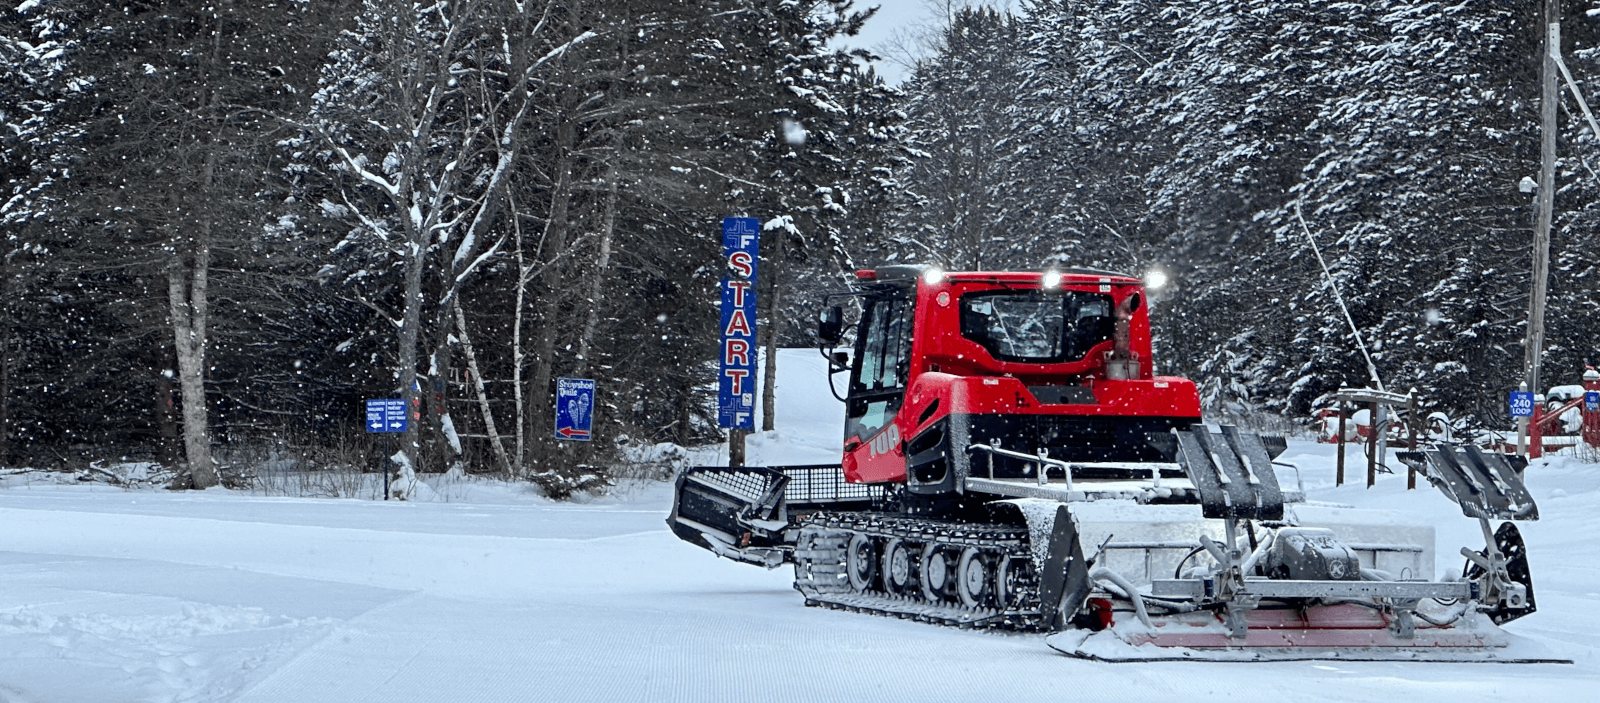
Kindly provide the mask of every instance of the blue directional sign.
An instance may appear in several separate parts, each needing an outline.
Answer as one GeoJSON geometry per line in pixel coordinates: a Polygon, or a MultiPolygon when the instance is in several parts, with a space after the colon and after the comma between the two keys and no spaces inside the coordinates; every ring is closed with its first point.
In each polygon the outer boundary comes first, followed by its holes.
{"type": "Polygon", "coordinates": [[[1592,412],[1600,411],[1600,391],[1586,391],[1584,398],[1585,411],[1592,412]]]}
{"type": "Polygon", "coordinates": [[[719,427],[748,430],[754,429],[756,362],[756,288],[759,247],[760,221],[754,218],[729,217],[723,220],[723,254],[727,270],[721,284],[721,330],[718,417],[719,427]]]}
{"type": "Polygon", "coordinates": [[[1510,393],[1509,402],[1511,417],[1516,418],[1530,417],[1533,415],[1534,395],[1531,391],[1514,391],[1510,393]]]}
{"type": "Polygon", "coordinates": [[[591,379],[558,378],[556,390],[555,438],[563,440],[590,441],[592,434],[592,424],[596,383],[591,379]]]}
{"type": "Polygon", "coordinates": [[[400,433],[406,432],[408,423],[404,399],[366,399],[366,432],[373,433],[391,432],[400,433]]]}

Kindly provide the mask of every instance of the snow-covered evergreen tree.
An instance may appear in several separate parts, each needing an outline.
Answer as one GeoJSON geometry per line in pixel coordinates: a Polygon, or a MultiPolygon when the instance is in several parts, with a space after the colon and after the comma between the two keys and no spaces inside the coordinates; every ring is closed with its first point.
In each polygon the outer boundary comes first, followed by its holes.
{"type": "Polygon", "coordinates": [[[1009,142],[1019,63],[1019,28],[1013,18],[987,7],[956,11],[937,54],[919,63],[903,88],[906,95],[906,143],[912,154],[900,177],[905,185],[898,232],[891,236],[875,263],[924,262],[961,270],[986,270],[1026,265],[1032,240],[1022,223],[1012,221],[1010,207],[1019,203],[1006,200],[1011,181],[1007,149],[1020,148],[1018,142],[1009,142]]]}
{"type": "MultiPolygon", "coordinates": [[[[1526,307],[1526,238],[1529,204],[1513,187],[1532,163],[1537,61],[1532,9],[1492,2],[1324,4],[1249,0],[1043,0],[1023,6],[1013,43],[976,54],[985,60],[1014,52],[1016,80],[963,77],[956,90],[1000,92],[986,101],[1010,116],[998,130],[987,114],[962,114],[957,123],[996,137],[990,162],[1003,164],[991,187],[963,189],[963,205],[1004,193],[980,223],[1023,222],[1013,235],[983,244],[985,256],[1013,257],[1014,265],[1088,265],[1135,271],[1157,265],[1172,274],[1172,286],[1157,296],[1157,338],[1164,369],[1196,376],[1212,406],[1304,413],[1330,390],[1370,382],[1354,340],[1310,251],[1306,230],[1318,240],[1388,387],[1403,391],[1414,385],[1434,403],[1492,420],[1504,388],[1519,374],[1521,326],[1526,307]]],[[[954,75],[971,69],[974,52],[953,40],[905,87],[914,145],[955,133],[955,128],[924,129],[924,107],[952,91],[930,80],[935,66],[954,75]]],[[[1581,279],[1582,217],[1571,216],[1557,266],[1581,279]]],[[[952,165],[926,169],[905,170],[905,189],[920,195],[962,172],[952,165]]],[[[1561,313],[1552,353],[1568,355],[1580,328],[1561,313]]],[[[1577,291],[1557,282],[1554,309],[1582,309],[1577,291]]],[[[962,219],[944,215],[923,226],[948,237],[962,219]]],[[[973,31],[971,15],[952,23],[951,36],[973,31]]]]}

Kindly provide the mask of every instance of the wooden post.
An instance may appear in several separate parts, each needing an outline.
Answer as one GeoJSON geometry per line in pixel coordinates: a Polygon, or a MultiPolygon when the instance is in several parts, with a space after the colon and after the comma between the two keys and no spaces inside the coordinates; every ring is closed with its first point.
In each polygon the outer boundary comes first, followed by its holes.
{"type": "Polygon", "coordinates": [[[745,463],[745,443],[746,431],[739,429],[729,429],[729,456],[728,467],[742,467],[745,463]]]}
{"type": "MultiPolygon", "coordinates": [[[[1517,429],[1517,447],[1516,451],[1517,455],[1527,458],[1528,456],[1527,451],[1528,445],[1527,441],[1529,425],[1527,417],[1517,417],[1515,421],[1517,429]]],[[[1519,390],[1525,392],[1528,390],[1528,384],[1524,382],[1519,385],[1519,390]]]]}
{"type": "Polygon", "coordinates": [[[383,472],[384,501],[390,500],[390,464],[392,455],[390,442],[391,438],[391,434],[386,432],[383,439],[383,447],[381,461],[383,472]]]}
{"type": "Polygon", "coordinates": [[[1377,431],[1378,404],[1374,402],[1369,405],[1369,434],[1367,440],[1367,487],[1369,488],[1375,485],[1377,460],[1377,450],[1380,445],[1375,435],[1377,431]]]}
{"type": "Polygon", "coordinates": [[[1541,56],[1541,166],[1537,195],[1537,204],[1532,261],[1532,284],[1528,324],[1525,340],[1525,358],[1526,380],[1531,391],[1539,393],[1546,300],[1549,251],[1554,199],[1556,194],[1555,173],[1557,154],[1557,134],[1558,68],[1554,63],[1560,49],[1560,3],[1556,0],[1546,0],[1544,4],[1544,41],[1541,56]]]}
{"type": "Polygon", "coordinates": [[[1339,418],[1337,440],[1336,486],[1342,486],[1345,480],[1345,461],[1346,427],[1347,418],[1350,412],[1349,407],[1341,402],[1339,409],[1339,418]]]}
{"type": "MultiPolygon", "coordinates": [[[[1600,411],[1590,410],[1586,401],[1584,407],[1582,436],[1585,443],[1589,446],[1595,448],[1600,448],[1600,411]]],[[[1582,377],[1584,387],[1586,392],[1600,392],[1600,373],[1591,366],[1586,368],[1586,370],[1582,377]]]]}
{"type": "Polygon", "coordinates": [[[1527,457],[1527,435],[1528,427],[1527,418],[1519,418],[1515,419],[1517,430],[1516,451],[1515,453],[1519,456],[1527,457]]]}
{"type": "MultiPolygon", "coordinates": [[[[1407,401],[1407,414],[1408,420],[1407,424],[1409,439],[1409,450],[1415,452],[1418,448],[1418,436],[1421,423],[1414,388],[1407,401]]],[[[1408,465],[1407,490],[1414,490],[1416,486],[1416,470],[1408,465]]]]}
{"type": "Polygon", "coordinates": [[[1528,425],[1529,429],[1528,434],[1529,441],[1528,454],[1529,459],[1537,459],[1542,457],[1543,447],[1543,431],[1542,422],[1544,414],[1543,410],[1544,398],[1543,394],[1535,394],[1532,409],[1532,415],[1529,419],[1528,425]]]}

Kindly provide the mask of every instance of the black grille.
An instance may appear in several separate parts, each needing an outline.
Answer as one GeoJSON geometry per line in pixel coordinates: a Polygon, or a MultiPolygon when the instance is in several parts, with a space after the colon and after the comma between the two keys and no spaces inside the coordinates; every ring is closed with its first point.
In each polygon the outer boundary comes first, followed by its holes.
{"type": "Polygon", "coordinates": [[[691,479],[711,485],[730,496],[751,504],[758,503],[767,496],[778,479],[777,475],[767,470],[715,467],[696,467],[691,474],[691,479]]]}
{"type": "Polygon", "coordinates": [[[885,487],[881,485],[847,483],[840,466],[824,464],[759,468],[696,467],[687,474],[695,481],[713,486],[718,491],[739,502],[753,505],[765,499],[781,475],[789,479],[782,496],[789,505],[875,502],[885,498],[885,487]]]}
{"type": "Polygon", "coordinates": [[[1180,418],[1098,417],[1050,415],[972,415],[970,419],[970,442],[974,444],[997,444],[1006,449],[1031,454],[1045,449],[1052,458],[1068,461],[1096,462],[1101,461],[1154,462],[1174,461],[1163,441],[1174,427],[1185,428],[1194,421],[1180,418]]]}
{"type": "Polygon", "coordinates": [[[841,467],[835,465],[775,467],[791,479],[785,490],[785,498],[790,503],[820,503],[879,500],[884,496],[884,487],[880,485],[846,483],[841,467]]]}

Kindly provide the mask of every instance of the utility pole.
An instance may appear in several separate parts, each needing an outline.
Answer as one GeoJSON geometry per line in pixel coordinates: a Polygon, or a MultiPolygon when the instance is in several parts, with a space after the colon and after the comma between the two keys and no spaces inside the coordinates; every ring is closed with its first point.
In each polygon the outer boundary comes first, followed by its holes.
{"type": "Polygon", "coordinates": [[[1539,177],[1532,263],[1532,280],[1528,325],[1525,341],[1525,365],[1528,388],[1538,394],[1542,354],[1550,238],[1555,190],[1558,82],[1559,68],[1555,62],[1560,50],[1560,6],[1558,0],[1544,0],[1544,42],[1541,54],[1541,137],[1541,169],[1539,177]]]}

